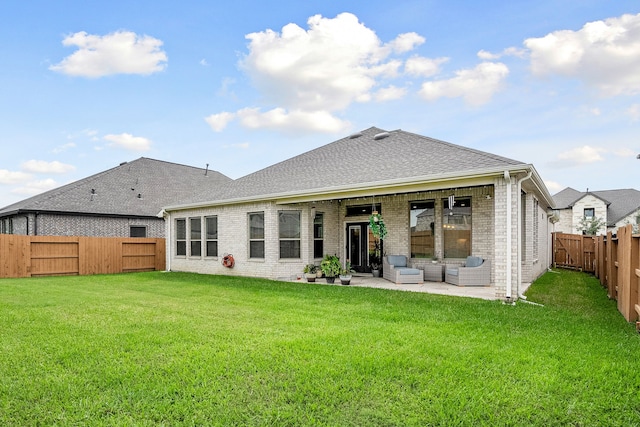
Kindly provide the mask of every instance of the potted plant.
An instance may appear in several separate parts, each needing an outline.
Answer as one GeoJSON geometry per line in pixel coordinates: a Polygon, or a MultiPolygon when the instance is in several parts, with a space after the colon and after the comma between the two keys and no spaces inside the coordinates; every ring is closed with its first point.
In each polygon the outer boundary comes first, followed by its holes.
{"type": "Polygon", "coordinates": [[[380,241],[377,239],[375,239],[374,244],[374,249],[370,251],[369,258],[369,265],[373,275],[373,277],[380,277],[380,273],[382,265],[382,262],[380,254],[380,241]]]}
{"type": "Polygon", "coordinates": [[[304,275],[307,280],[307,282],[315,282],[315,280],[317,276],[317,266],[313,264],[306,264],[303,270],[304,275]]]}
{"type": "Polygon", "coordinates": [[[352,277],[353,270],[351,269],[351,265],[349,261],[348,260],[345,264],[345,268],[341,271],[339,276],[342,285],[349,285],[352,277]]]}
{"type": "Polygon", "coordinates": [[[340,273],[342,269],[338,256],[334,255],[330,255],[326,254],[321,263],[320,267],[328,283],[334,283],[335,279],[340,273]]]}

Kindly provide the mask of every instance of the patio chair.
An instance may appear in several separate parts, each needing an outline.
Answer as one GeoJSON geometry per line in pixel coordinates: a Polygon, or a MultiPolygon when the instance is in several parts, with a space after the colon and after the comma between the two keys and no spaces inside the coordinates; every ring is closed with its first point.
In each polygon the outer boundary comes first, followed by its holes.
{"type": "Polygon", "coordinates": [[[423,271],[415,268],[407,267],[407,257],[403,255],[391,255],[383,257],[383,278],[397,284],[424,284],[424,275],[423,271]]]}
{"type": "Polygon", "coordinates": [[[474,256],[469,256],[466,260],[465,264],[461,266],[447,265],[445,271],[445,282],[459,286],[490,286],[491,274],[490,261],[474,256]]]}

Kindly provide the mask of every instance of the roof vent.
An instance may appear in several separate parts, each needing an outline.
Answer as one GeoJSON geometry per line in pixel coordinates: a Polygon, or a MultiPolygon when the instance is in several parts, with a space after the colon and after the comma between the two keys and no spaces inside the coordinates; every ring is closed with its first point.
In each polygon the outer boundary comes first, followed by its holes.
{"type": "Polygon", "coordinates": [[[122,161],[119,165],[121,166],[124,165],[128,163],[129,162],[125,161],[123,163],[122,161]]]}
{"type": "Polygon", "coordinates": [[[374,136],[374,140],[380,140],[386,138],[390,136],[390,133],[388,132],[382,132],[380,133],[379,133],[374,136]]]}
{"type": "Polygon", "coordinates": [[[363,134],[360,132],[352,134],[349,137],[349,139],[355,139],[361,137],[363,134]]]}

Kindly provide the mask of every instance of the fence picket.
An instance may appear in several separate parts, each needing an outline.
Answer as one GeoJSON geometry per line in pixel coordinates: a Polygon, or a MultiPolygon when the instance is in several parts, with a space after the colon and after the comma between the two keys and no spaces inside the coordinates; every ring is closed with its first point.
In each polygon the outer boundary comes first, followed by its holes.
{"type": "Polygon", "coordinates": [[[40,276],[110,274],[131,271],[141,271],[164,270],[166,265],[165,254],[165,238],[129,238],[66,236],[27,236],[2,234],[0,238],[0,278],[10,278],[40,276]]]}

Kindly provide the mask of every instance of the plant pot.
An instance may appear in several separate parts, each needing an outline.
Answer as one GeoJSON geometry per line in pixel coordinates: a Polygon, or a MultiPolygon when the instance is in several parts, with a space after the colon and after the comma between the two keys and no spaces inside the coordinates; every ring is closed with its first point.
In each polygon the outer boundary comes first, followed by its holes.
{"type": "Polygon", "coordinates": [[[380,270],[378,269],[374,270],[372,270],[373,277],[380,277],[380,270]]]}
{"type": "Polygon", "coordinates": [[[352,277],[351,275],[343,275],[339,276],[342,285],[349,285],[352,277]]]}
{"type": "Polygon", "coordinates": [[[315,282],[317,275],[316,277],[316,273],[305,273],[305,277],[308,283],[309,282],[315,282]]]}
{"type": "Polygon", "coordinates": [[[326,282],[330,284],[333,284],[335,281],[335,277],[326,277],[326,282]]]}

